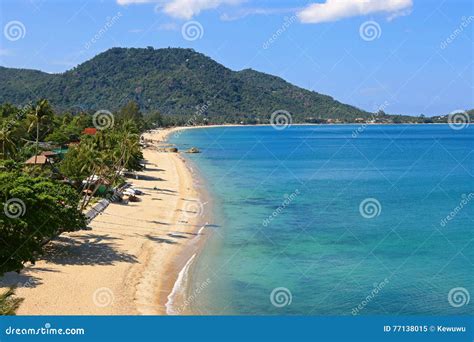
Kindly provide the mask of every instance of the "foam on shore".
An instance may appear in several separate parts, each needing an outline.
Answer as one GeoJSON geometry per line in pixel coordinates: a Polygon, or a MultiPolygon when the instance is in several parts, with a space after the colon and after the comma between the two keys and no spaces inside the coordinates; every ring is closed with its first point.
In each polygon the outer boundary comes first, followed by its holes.
{"type": "Polygon", "coordinates": [[[166,315],[180,315],[185,307],[176,307],[176,302],[184,302],[184,298],[186,294],[187,285],[189,277],[189,270],[194,259],[197,254],[193,254],[189,260],[186,263],[182,269],[179,273],[176,281],[173,287],[172,291],[168,296],[168,300],[166,304],[166,315]]]}

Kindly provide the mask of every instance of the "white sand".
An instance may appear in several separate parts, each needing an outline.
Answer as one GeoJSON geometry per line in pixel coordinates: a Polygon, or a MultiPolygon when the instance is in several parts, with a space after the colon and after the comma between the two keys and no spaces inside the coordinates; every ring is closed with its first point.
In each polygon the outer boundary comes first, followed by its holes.
{"type": "MultiPolygon", "coordinates": [[[[165,314],[167,297],[171,292],[179,272],[200,246],[194,238],[204,220],[198,200],[200,195],[195,188],[192,174],[182,157],[176,153],[156,152],[156,148],[146,148],[143,156],[149,163],[145,171],[139,173],[140,180],[129,179],[133,186],[145,192],[140,202],[126,205],[112,204],[90,224],[91,230],[63,234],[47,246],[47,252],[42,260],[25,268],[20,274],[10,273],[5,276],[0,286],[19,284],[15,294],[24,300],[16,314],[23,315],[68,315],[79,314],[106,315],[165,314]]],[[[162,142],[171,130],[164,130],[146,134],[146,138],[162,142]]]]}

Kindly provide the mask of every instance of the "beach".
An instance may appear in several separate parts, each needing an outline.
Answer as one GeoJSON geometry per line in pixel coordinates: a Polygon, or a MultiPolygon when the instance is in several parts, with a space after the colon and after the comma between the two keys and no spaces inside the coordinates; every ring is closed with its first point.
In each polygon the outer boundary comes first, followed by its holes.
{"type": "MultiPolygon", "coordinates": [[[[138,179],[130,178],[126,179],[134,188],[143,191],[139,201],[126,204],[112,203],[88,225],[90,229],[69,233],[64,233],[46,246],[46,253],[33,265],[28,265],[18,274],[10,271],[2,280],[0,287],[16,286],[16,296],[24,299],[16,314],[24,315],[164,315],[171,310],[169,302],[179,305],[180,298],[185,294],[177,280],[183,281],[183,268],[188,269],[192,260],[203,244],[205,232],[201,228],[205,225],[207,212],[203,195],[196,187],[196,176],[179,153],[160,152],[156,149],[163,144],[167,136],[173,130],[157,130],[143,135],[150,145],[142,150],[147,168],[138,174],[138,179]]],[[[186,314],[189,309],[181,304],[179,314],[186,314]]]]}
{"type": "Polygon", "coordinates": [[[143,191],[140,202],[125,205],[112,203],[90,223],[90,230],[63,234],[46,246],[46,254],[34,265],[28,265],[18,274],[12,272],[6,275],[0,284],[16,286],[15,296],[24,299],[16,313],[20,315],[327,315],[376,315],[392,312],[414,315],[430,314],[473,313],[467,305],[458,310],[447,303],[446,291],[438,290],[427,293],[422,285],[428,282],[438,289],[450,289],[456,284],[470,287],[470,274],[465,272],[465,261],[473,258],[466,236],[472,237],[468,218],[473,216],[472,206],[464,205],[454,219],[441,221],[471,193],[468,159],[455,171],[446,160],[446,151],[460,159],[472,137],[471,127],[455,135],[448,125],[373,125],[357,132],[359,125],[293,125],[282,132],[269,126],[232,127],[212,126],[212,134],[202,126],[169,129],[144,133],[144,141],[150,146],[143,149],[146,168],[137,178],[126,179],[133,187],[143,191]],[[194,145],[204,153],[189,156],[184,152],[194,145]],[[369,303],[359,305],[365,297],[377,293],[369,303]],[[456,177],[457,182],[441,182],[448,177],[456,177]],[[466,258],[453,258],[461,249],[466,258]],[[445,248],[446,239],[452,242],[452,248],[445,248]],[[414,140],[421,141],[415,149],[412,145],[414,140]],[[433,141],[444,141],[443,145],[433,145],[433,141]],[[179,148],[179,153],[169,152],[174,147],[179,148]],[[392,227],[400,238],[393,237],[392,227]],[[395,184],[395,192],[387,191],[395,184]],[[424,211],[439,214],[423,215],[424,211]]]}

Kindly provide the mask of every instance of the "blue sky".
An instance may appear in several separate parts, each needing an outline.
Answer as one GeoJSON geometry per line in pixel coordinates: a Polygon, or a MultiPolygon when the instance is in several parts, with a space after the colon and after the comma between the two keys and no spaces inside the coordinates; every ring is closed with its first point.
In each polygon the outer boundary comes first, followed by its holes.
{"type": "Polygon", "coordinates": [[[205,54],[233,70],[249,68],[280,76],[296,85],[330,95],[339,100],[370,111],[382,108],[388,113],[437,115],[449,113],[456,110],[474,108],[474,2],[470,0],[295,0],[268,1],[238,0],[111,0],[107,1],[79,0],[2,0],[0,4],[0,18],[2,33],[0,43],[0,65],[9,67],[37,69],[49,72],[63,72],[112,47],[189,47],[205,54]],[[189,27],[188,35],[183,32],[183,26],[189,27]],[[192,36],[193,28],[197,30],[197,36],[192,36]]]}

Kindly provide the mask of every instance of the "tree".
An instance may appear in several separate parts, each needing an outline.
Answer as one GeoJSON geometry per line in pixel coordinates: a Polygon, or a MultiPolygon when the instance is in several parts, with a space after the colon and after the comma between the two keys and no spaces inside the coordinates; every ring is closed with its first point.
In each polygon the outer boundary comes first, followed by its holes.
{"type": "Polygon", "coordinates": [[[118,119],[123,120],[132,120],[138,125],[143,120],[143,116],[140,110],[140,106],[136,102],[132,100],[127,103],[124,107],[122,107],[118,113],[118,119]]]}
{"type": "Polygon", "coordinates": [[[79,209],[84,210],[101,185],[105,181],[111,185],[116,185],[120,177],[121,172],[126,168],[130,170],[140,170],[141,166],[140,161],[143,157],[140,149],[138,129],[134,121],[130,120],[122,120],[115,126],[108,129],[97,132],[95,136],[84,136],[81,140],[80,144],[70,149],[65,158],[61,163],[60,168],[61,172],[67,177],[76,183],[81,192],[87,190],[88,194],[83,197],[79,209]],[[86,180],[84,184],[81,181],[86,180]]]}
{"type": "Polygon", "coordinates": [[[0,131],[0,137],[1,149],[2,159],[7,159],[10,155],[10,157],[13,156],[16,151],[16,145],[15,140],[13,136],[13,133],[12,126],[8,125],[4,125],[0,131]]]}
{"type": "Polygon", "coordinates": [[[46,99],[42,99],[37,102],[28,115],[30,121],[30,125],[28,131],[30,131],[34,128],[36,128],[35,145],[35,164],[36,162],[36,157],[38,154],[39,143],[40,131],[40,125],[44,122],[51,116],[54,114],[51,107],[46,99]]]}
{"type": "Polygon", "coordinates": [[[160,112],[156,111],[146,117],[146,128],[150,128],[163,127],[165,126],[165,121],[163,117],[160,112]]]}
{"type": "Polygon", "coordinates": [[[85,218],[77,209],[80,195],[70,186],[58,183],[42,177],[32,177],[17,171],[0,172],[0,205],[3,209],[0,215],[0,275],[9,271],[19,271],[25,262],[34,262],[42,252],[43,245],[50,239],[66,231],[73,231],[85,228],[85,218]]]}
{"type": "Polygon", "coordinates": [[[46,136],[45,140],[49,142],[52,142],[57,144],[62,145],[68,142],[70,138],[70,137],[66,135],[63,131],[58,128],[51,133],[46,136]]]}

